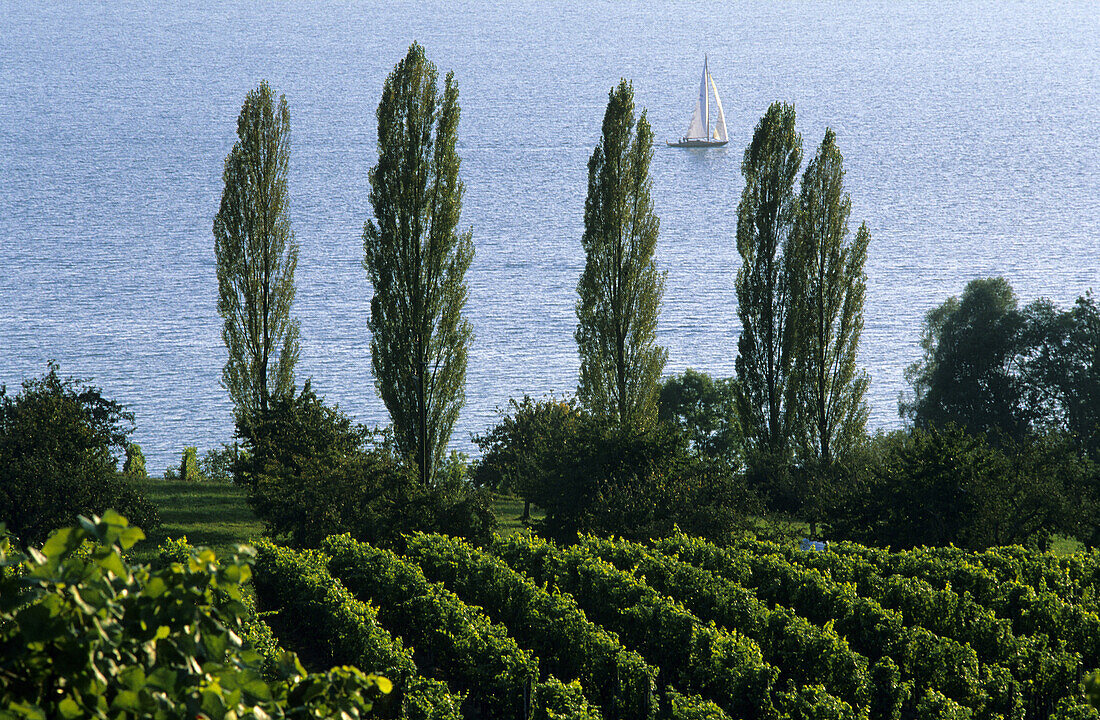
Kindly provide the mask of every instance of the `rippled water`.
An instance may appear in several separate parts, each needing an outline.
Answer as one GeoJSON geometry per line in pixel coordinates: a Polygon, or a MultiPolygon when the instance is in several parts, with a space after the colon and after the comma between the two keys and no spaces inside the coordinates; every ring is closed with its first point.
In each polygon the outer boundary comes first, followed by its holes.
{"type": "Polygon", "coordinates": [[[872,233],[862,362],[871,372],[872,426],[894,426],[903,367],[917,358],[922,314],[975,277],[1002,273],[1025,301],[1044,295],[1062,304],[1100,283],[1100,9],[1095,2],[776,0],[705,4],[616,0],[576,2],[181,2],[52,4],[0,2],[0,379],[12,387],[56,357],[63,372],[88,377],[133,410],[151,469],[164,468],[186,443],[208,449],[232,435],[230,404],[218,381],[223,363],[211,227],[221,191],[221,169],[244,95],[264,77],[288,99],[292,116],[292,220],[301,248],[296,309],[304,338],[298,375],[364,423],[388,421],[371,379],[366,324],[371,290],[361,267],[361,229],[369,213],[367,171],[375,159],[375,109],[384,78],[416,38],[442,70],[453,69],[461,91],[460,151],[467,190],[462,224],[473,227],[477,256],[471,269],[468,314],[474,328],[465,410],[456,431],[456,448],[470,449],[468,437],[493,423],[494,409],[516,395],[573,391],[578,363],[572,336],[587,162],[610,90],[620,77],[630,78],[660,142],[684,133],[705,52],[722,95],[732,140],[727,149],[701,152],[658,148],[652,167],[656,208],[661,219],[660,264],[669,272],[659,338],[670,350],[669,372],[689,367],[732,375],[738,327],[733,280],[739,262],[734,243],[741,155],[759,117],[773,99],[795,103],[808,157],[830,125],[845,156],[854,225],[866,220],[872,233]]]}

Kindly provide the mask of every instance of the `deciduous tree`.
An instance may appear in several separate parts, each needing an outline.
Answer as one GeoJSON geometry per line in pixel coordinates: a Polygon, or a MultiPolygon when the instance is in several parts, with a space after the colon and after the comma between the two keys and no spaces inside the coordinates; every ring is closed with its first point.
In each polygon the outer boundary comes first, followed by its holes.
{"type": "Polygon", "coordinates": [[[1025,322],[1012,289],[1004,277],[974,279],[966,287],[961,298],[951,298],[927,313],[922,341],[924,356],[906,370],[906,377],[913,389],[912,399],[900,403],[901,413],[911,419],[917,427],[947,426],[951,422],[974,434],[995,431],[1017,439],[1026,435],[1030,425],[1030,410],[1022,403],[1024,392],[1018,366],[1025,343],[1025,322]]]}
{"type": "Polygon", "coordinates": [[[793,106],[777,102],[771,105],[757,126],[742,163],[745,185],[738,208],[737,245],[743,262],[736,279],[738,311],[742,324],[736,363],[739,413],[743,431],[752,451],[759,456],[766,455],[780,461],[787,450],[790,409],[787,400],[787,388],[792,365],[790,350],[789,286],[784,251],[793,228],[798,206],[793,187],[801,162],[801,136],[795,131],[795,111],[793,106]]]}
{"type": "Polygon", "coordinates": [[[847,230],[851,204],[843,183],[843,158],[836,144],[835,132],[828,128],[820,147],[802,177],[799,211],[789,249],[789,287],[791,307],[793,371],[790,382],[790,403],[796,417],[793,425],[806,459],[826,466],[864,439],[868,410],[864,398],[870,378],[856,366],[858,346],[863,326],[863,308],[866,284],[864,268],[870,236],[865,224],[861,225],[853,241],[847,230]]]}
{"type": "Polygon", "coordinates": [[[443,458],[454,424],[465,401],[465,378],[471,329],[462,312],[467,298],[466,273],[474,254],[470,231],[457,231],[464,187],[459,178],[460,159],[455,149],[459,116],[458,91],[451,72],[446,76],[442,96],[437,91],[437,70],[416,42],[386,80],[378,110],[378,163],[370,170],[371,200],[374,216],[364,227],[364,265],[374,289],[370,322],[372,361],[376,387],[391,416],[397,448],[404,459],[418,467],[420,483],[428,485],[443,458]]]}
{"type": "Polygon", "coordinates": [[[578,398],[583,406],[604,420],[621,427],[646,427],[656,420],[658,383],[668,352],[656,344],[656,331],[665,275],[658,270],[654,258],[660,223],[653,209],[649,168],[653,153],[653,136],[644,109],[635,123],[633,86],[624,80],[610,92],[599,141],[589,161],[588,192],[585,207],[585,230],[581,240],[587,259],[578,287],[576,339],[580,355],[578,398]]]}
{"type": "Polygon", "coordinates": [[[295,293],[294,276],[298,254],[289,216],[288,177],[290,121],[285,96],[277,100],[266,80],[247,95],[237,123],[238,138],[225,161],[223,174],[224,186],[220,207],[213,224],[219,288],[218,310],[224,320],[222,335],[229,355],[221,378],[234,403],[238,424],[252,422],[257,413],[266,410],[271,398],[291,392],[299,353],[299,324],[290,314],[295,293]]]}

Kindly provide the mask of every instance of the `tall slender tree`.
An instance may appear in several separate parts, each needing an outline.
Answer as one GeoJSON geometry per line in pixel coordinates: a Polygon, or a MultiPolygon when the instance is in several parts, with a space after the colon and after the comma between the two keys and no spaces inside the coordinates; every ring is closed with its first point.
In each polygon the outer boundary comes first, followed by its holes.
{"type": "Polygon", "coordinates": [[[650,195],[652,183],[648,172],[653,153],[653,136],[644,109],[635,124],[633,86],[625,80],[610,91],[600,139],[590,159],[583,242],[587,260],[578,285],[576,340],[580,356],[578,400],[596,415],[623,427],[645,427],[656,420],[659,380],[668,352],[656,344],[656,330],[665,277],[653,260],[660,225],[650,195]]]}
{"type": "Polygon", "coordinates": [[[864,397],[870,378],[856,366],[858,346],[863,326],[863,308],[866,285],[864,268],[870,236],[865,224],[861,225],[853,241],[849,236],[850,197],[844,189],[843,157],[837,146],[835,133],[827,128],[824,139],[802,177],[799,211],[789,249],[792,271],[789,290],[792,301],[791,322],[795,326],[790,401],[796,417],[795,424],[802,451],[807,459],[828,464],[847,453],[864,436],[868,411],[864,397]]]}
{"type": "Polygon", "coordinates": [[[737,245],[743,262],[736,279],[738,312],[742,325],[736,362],[739,413],[743,431],[751,452],[777,457],[784,455],[789,447],[788,434],[790,415],[787,388],[792,367],[790,305],[786,246],[793,228],[798,206],[793,187],[801,162],[801,136],[795,131],[795,111],[793,106],[777,102],[771,105],[756,127],[751,143],[746,149],[742,165],[745,185],[738,208],[737,245]]]}
{"type": "Polygon", "coordinates": [[[364,227],[364,265],[374,289],[370,322],[372,362],[376,388],[391,415],[397,448],[406,461],[417,466],[421,483],[428,486],[439,466],[465,398],[465,379],[471,328],[462,313],[468,294],[464,277],[473,257],[472,233],[457,231],[464,187],[459,178],[460,159],[455,149],[459,116],[458,91],[451,72],[446,75],[442,96],[437,91],[437,70],[415,41],[386,81],[378,108],[378,163],[370,170],[370,200],[375,215],[364,227]]]}
{"type": "Polygon", "coordinates": [[[290,314],[295,294],[294,276],[299,252],[290,223],[287,181],[289,158],[290,119],[285,97],[276,98],[266,80],[247,94],[237,122],[238,138],[226,159],[223,172],[224,186],[220,207],[213,224],[219,291],[218,311],[224,320],[222,335],[229,355],[221,378],[234,403],[238,425],[251,426],[258,414],[266,412],[270,399],[292,392],[295,366],[299,356],[299,324],[290,314]]]}

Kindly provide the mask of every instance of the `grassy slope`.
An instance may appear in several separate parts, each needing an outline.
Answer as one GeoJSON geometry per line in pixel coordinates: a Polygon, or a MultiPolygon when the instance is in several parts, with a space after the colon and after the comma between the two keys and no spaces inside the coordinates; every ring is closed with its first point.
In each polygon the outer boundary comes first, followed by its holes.
{"type": "MultiPolygon", "coordinates": [[[[185,536],[192,545],[202,545],[214,549],[219,556],[230,552],[237,543],[246,543],[261,535],[263,527],[247,505],[245,490],[230,483],[165,481],[160,479],[150,479],[142,483],[142,488],[151,501],[158,506],[163,526],[163,536],[175,538],[185,536]]],[[[145,560],[155,552],[154,539],[139,546],[138,556],[145,560]]]]}
{"type": "MultiPolygon", "coordinates": [[[[219,556],[231,552],[236,544],[249,542],[262,534],[263,526],[248,507],[246,490],[230,483],[166,481],[154,477],[140,483],[142,489],[153,503],[158,506],[163,525],[163,536],[177,538],[185,536],[192,545],[212,547],[219,556]]],[[[521,500],[505,497],[494,497],[492,508],[500,524],[500,532],[505,535],[526,531],[519,519],[522,514],[523,504],[521,500]]],[[[155,552],[159,539],[152,538],[137,548],[137,559],[148,560],[155,552]]],[[[541,517],[541,513],[534,511],[535,517],[541,517]]]]}

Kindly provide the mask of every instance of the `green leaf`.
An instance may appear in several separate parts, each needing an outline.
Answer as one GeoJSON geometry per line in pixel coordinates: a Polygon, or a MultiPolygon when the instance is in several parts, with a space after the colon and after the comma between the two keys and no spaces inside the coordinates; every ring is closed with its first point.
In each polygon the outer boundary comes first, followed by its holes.
{"type": "Polygon", "coordinates": [[[62,716],[68,720],[72,720],[83,716],[83,712],[79,705],[70,697],[65,697],[58,705],[58,709],[62,716]]]}

